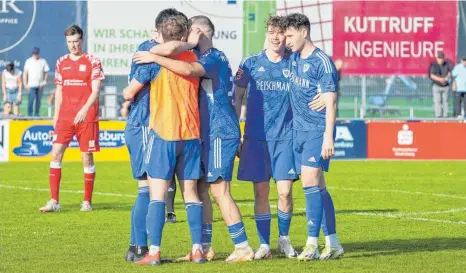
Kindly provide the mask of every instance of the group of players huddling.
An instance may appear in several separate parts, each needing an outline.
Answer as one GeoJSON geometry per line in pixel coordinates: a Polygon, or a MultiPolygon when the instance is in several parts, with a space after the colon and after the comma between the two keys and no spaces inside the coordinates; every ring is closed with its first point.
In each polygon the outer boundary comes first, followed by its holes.
{"type": "MultiPolygon", "coordinates": [[[[123,98],[132,101],[125,132],[134,177],[138,182],[138,194],[131,213],[130,246],[125,258],[137,264],[161,265],[161,240],[165,221],[166,197],[169,186],[175,174],[182,190],[193,247],[188,255],[180,259],[199,263],[214,259],[215,253],[211,245],[212,235],[212,206],[209,190],[218,205],[236,249],[225,262],[239,262],[272,258],[270,239],[271,214],[269,201],[270,179],[275,179],[279,198],[277,209],[279,234],[278,249],[288,258],[303,260],[339,258],[344,251],[337,238],[334,204],[326,188],[323,171],[328,171],[330,157],[334,155],[334,133],[336,109],[337,75],[333,62],[324,52],[314,46],[310,38],[310,22],[305,15],[295,13],[285,16],[271,16],[267,23],[267,35],[263,51],[249,56],[242,61],[234,78],[227,58],[224,53],[213,46],[214,26],[207,16],[195,16],[189,19],[182,13],[174,9],[165,9],[158,14],[152,39],[142,43],[133,57],[128,86],[123,90],[123,98]],[[255,220],[261,246],[254,252],[249,244],[240,211],[230,193],[234,161],[237,154],[240,158],[237,179],[253,182],[255,197],[255,220]],[[305,196],[308,238],[302,253],[298,254],[291,245],[289,231],[293,210],[292,185],[300,176],[305,196]],[[244,96],[247,96],[245,133],[241,136],[238,119],[244,96]],[[325,235],[325,246],[321,254],[318,247],[318,237],[321,227],[325,235]]],[[[95,172],[92,152],[99,151],[98,132],[98,90],[104,75],[98,59],[82,51],[82,30],[74,25],[64,31],[70,53],[57,61],[55,81],[57,87],[54,123],[54,138],[50,168],[51,200],[39,210],[43,212],[60,211],[58,195],[61,174],[61,163],[64,151],[75,134],[83,155],[85,179],[85,196],[81,211],[90,211],[95,172]]]]}

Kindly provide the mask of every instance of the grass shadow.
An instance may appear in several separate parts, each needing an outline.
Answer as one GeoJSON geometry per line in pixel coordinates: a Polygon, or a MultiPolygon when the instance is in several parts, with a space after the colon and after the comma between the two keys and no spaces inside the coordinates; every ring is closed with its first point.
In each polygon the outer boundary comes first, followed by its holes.
{"type": "Polygon", "coordinates": [[[347,258],[353,258],[370,257],[394,255],[402,255],[407,253],[422,252],[444,251],[453,250],[466,250],[466,237],[462,238],[437,238],[415,239],[405,239],[407,240],[400,239],[386,240],[365,242],[349,243],[344,244],[345,251],[347,254],[347,258]]]}
{"type": "MultiPolygon", "coordinates": [[[[400,211],[397,209],[368,209],[366,210],[340,210],[336,211],[336,214],[347,214],[366,213],[392,213],[400,211]]],[[[306,216],[306,212],[304,211],[300,212],[295,212],[294,211],[293,216],[306,216]]],[[[275,216],[277,215],[272,215],[275,216]]]]}

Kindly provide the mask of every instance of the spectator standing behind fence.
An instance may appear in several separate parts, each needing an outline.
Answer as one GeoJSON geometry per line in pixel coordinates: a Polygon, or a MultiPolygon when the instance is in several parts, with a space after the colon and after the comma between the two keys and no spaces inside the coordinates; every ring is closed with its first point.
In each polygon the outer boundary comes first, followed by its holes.
{"type": "Polygon", "coordinates": [[[24,67],[23,80],[25,89],[29,91],[28,102],[28,116],[39,116],[41,100],[43,89],[47,82],[47,75],[49,71],[49,67],[45,59],[40,58],[40,48],[34,47],[32,51],[32,57],[28,58],[25,63],[24,67]]]}
{"type": "Polygon", "coordinates": [[[15,69],[14,62],[7,63],[6,68],[2,73],[2,87],[4,106],[4,115],[7,116],[10,114],[12,106],[14,115],[19,115],[19,105],[21,102],[22,89],[21,74],[21,70],[15,69]]]}
{"type": "Polygon", "coordinates": [[[464,115],[461,110],[463,110],[466,115],[466,57],[463,57],[460,63],[455,66],[452,72],[452,77],[453,77],[456,89],[454,101],[454,109],[455,115],[459,118],[464,118],[464,115]]]}
{"type": "Polygon", "coordinates": [[[436,59],[436,61],[431,63],[429,70],[429,76],[432,81],[432,86],[434,109],[436,118],[444,117],[448,117],[448,97],[449,85],[451,74],[451,66],[445,59],[444,52],[438,52],[436,59]]]}

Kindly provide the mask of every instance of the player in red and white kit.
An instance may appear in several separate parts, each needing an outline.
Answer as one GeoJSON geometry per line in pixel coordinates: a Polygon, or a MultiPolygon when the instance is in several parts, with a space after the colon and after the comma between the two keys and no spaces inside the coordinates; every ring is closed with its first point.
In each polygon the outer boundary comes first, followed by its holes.
{"type": "Polygon", "coordinates": [[[76,136],[81,150],[84,169],[84,200],[80,211],[88,211],[92,210],[91,204],[93,188],[95,177],[95,169],[93,152],[99,152],[99,134],[98,113],[99,107],[98,98],[101,81],[104,77],[102,66],[99,59],[82,51],[83,35],[82,29],[76,25],[72,25],[65,30],[65,37],[70,54],[61,57],[56,63],[55,82],[57,86],[55,97],[54,131],[51,162],[50,163],[50,183],[51,199],[44,207],[40,208],[40,212],[54,212],[60,210],[59,197],[59,188],[61,176],[61,163],[66,149],[74,136],[76,136]]]}

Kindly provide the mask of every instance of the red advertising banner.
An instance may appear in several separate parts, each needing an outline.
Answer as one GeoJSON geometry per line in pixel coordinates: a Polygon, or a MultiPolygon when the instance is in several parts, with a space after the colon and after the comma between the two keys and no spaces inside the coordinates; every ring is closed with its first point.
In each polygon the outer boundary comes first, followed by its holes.
{"type": "Polygon", "coordinates": [[[411,122],[401,123],[379,122],[372,122],[367,125],[368,143],[368,159],[466,159],[466,142],[464,138],[466,135],[466,123],[452,122],[411,122]]]}
{"type": "Polygon", "coordinates": [[[333,8],[333,59],[339,58],[345,61],[344,74],[360,74],[383,75],[387,74],[408,75],[427,75],[429,65],[434,59],[437,52],[441,51],[445,53],[446,58],[456,62],[457,32],[457,1],[335,1],[333,8]]]}

